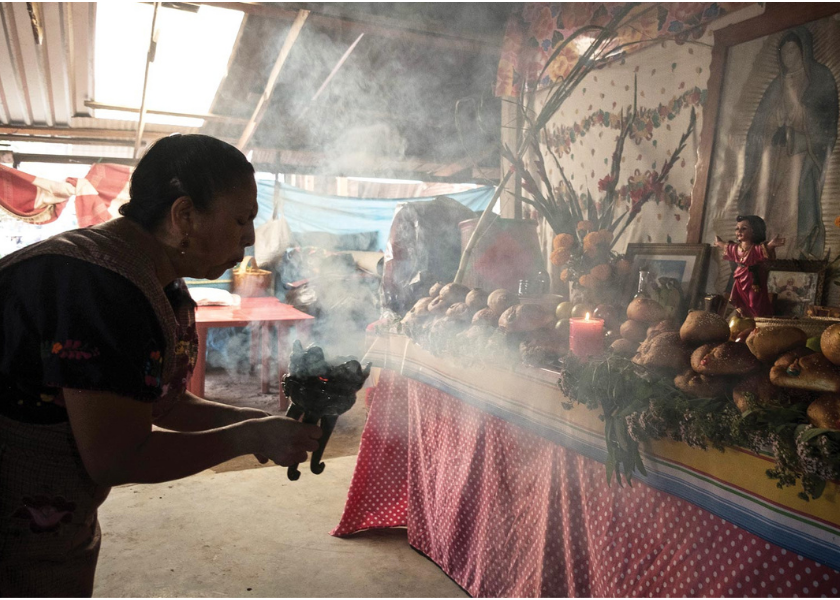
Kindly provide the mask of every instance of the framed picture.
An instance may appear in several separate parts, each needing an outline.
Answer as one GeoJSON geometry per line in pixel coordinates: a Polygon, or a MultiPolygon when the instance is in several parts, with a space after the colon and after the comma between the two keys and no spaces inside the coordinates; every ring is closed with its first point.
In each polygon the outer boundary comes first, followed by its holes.
{"type": "Polygon", "coordinates": [[[623,295],[628,302],[637,291],[640,284],[640,272],[646,272],[645,276],[641,277],[644,292],[664,306],[671,317],[680,322],[691,308],[696,306],[702,283],[705,279],[710,253],[710,244],[631,244],[627,248],[626,257],[631,263],[631,272],[623,295]]]}
{"type": "Polygon", "coordinates": [[[774,316],[795,317],[804,317],[808,306],[819,305],[823,304],[825,269],[826,263],[819,261],[774,260],[761,264],[767,274],[768,290],[773,302],[774,316]]]}
{"type": "MultiPolygon", "coordinates": [[[[787,242],[775,250],[778,259],[821,260],[840,251],[840,230],[833,224],[840,211],[840,148],[838,144],[838,118],[840,114],[840,25],[838,5],[810,3],[790,4],[767,3],[764,14],[716,32],[699,152],[687,242],[713,242],[716,234],[730,240],[737,215],[757,215],[766,221],[768,240],[777,234],[787,242]]],[[[722,294],[731,271],[718,253],[714,254],[708,290],[722,294]]]]}

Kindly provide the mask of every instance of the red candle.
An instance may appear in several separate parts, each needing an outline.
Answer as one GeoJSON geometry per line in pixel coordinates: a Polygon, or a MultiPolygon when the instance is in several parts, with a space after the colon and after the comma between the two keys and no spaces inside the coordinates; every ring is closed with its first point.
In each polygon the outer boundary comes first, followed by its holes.
{"type": "Polygon", "coordinates": [[[602,353],[604,349],[604,336],[603,332],[604,320],[599,318],[591,318],[588,312],[585,318],[574,318],[570,319],[570,335],[569,342],[571,352],[580,358],[584,358],[602,353]]]}

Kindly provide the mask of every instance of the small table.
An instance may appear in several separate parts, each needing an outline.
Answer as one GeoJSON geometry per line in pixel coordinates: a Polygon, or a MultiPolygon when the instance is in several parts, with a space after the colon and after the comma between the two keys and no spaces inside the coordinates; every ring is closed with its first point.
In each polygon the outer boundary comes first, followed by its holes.
{"type": "MultiPolygon", "coordinates": [[[[270,327],[275,327],[277,331],[278,345],[278,372],[280,381],[287,370],[287,358],[283,350],[286,346],[289,327],[293,325],[304,326],[307,334],[312,317],[273,297],[243,298],[239,307],[217,306],[201,306],[196,308],[196,328],[199,341],[197,361],[187,390],[200,397],[204,397],[207,330],[211,328],[257,326],[251,344],[252,365],[258,351],[261,356],[261,393],[269,393],[270,327]]],[[[289,405],[280,385],[279,400],[281,410],[285,410],[289,405]]]]}

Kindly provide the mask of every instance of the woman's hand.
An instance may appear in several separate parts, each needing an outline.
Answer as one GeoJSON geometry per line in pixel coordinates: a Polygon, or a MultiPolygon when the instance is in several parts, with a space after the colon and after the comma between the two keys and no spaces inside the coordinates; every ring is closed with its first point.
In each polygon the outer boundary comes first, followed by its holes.
{"type": "Polygon", "coordinates": [[[255,455],[262,464],[270,460],[281,466],[288,466],[306,461],[308,453],[318,448],[318,440],[322,435],[321,429],[317,425],[306,424],[284,417],[276,416],[253,420],[248,422],[254,435],[255,455]]]}

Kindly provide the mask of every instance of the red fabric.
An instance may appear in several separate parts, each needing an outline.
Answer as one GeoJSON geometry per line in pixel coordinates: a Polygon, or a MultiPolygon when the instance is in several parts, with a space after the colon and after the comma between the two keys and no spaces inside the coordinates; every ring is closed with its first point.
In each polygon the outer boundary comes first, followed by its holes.
{"type": "Polygon", "coordinates": [[[115,217],[109,210],[111,204],[125,187],[130,178],[132,168],[122,165],[98,163],[93,165],[84,179],[94,188],[95,193],[84,193],[76,195],[76,208],[79,227],[89,227],[109,220],[115,217]]]}
{"type": "Polygon", "coordinates": [[[37,223],[43,224],[55,221],[62,212],[66,202],[52,203],[36,207],[39,192],[44,193],[35,183],[36,177],[12,168],[0,164],[0,205],[5,209],[15,215],[28,219],[36,218],[42,214],[44,218],[38,218],[37,223]]]}
{"type": "Polygon", "coordinates": [[[840,573],[771,544],[691,504],[637,482],[630,488],[606,487],[604,466],[427,386],[384,370],[371,398],[371,407],[344,513],[333,535],[344,536],[367,528],[407,526],[409,543],[434,561],[471,595],[484,597],[585,596],[838,596],[840,573]]]}

